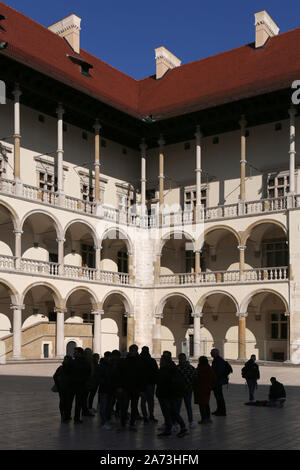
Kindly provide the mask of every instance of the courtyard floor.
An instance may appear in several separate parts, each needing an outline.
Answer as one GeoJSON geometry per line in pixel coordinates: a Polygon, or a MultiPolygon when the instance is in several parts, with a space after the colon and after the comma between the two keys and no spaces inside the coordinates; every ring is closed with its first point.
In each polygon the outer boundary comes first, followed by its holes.
{"type": "MultiPolygon", "coordinates": [[[[108,432],[101,428],[98,416],[93,418],[85,418],[83,425],[61,424],[58,408],[58,395],[50,391],[53,384],[52,375],[59,364],[33,364],[15,365],[0,365],[0,450],[96,450],[100,451],[129,450],[224,450],[300,450],[300,368],[280,366],[276,367],[260,366],[261,378],[256,395],[256,399],[267,399],[270,377],[274,376],[287,387],[287,405],[282,409],[250,407],[243,404],[248,400],[247,390],[240,373],[242,365],[234,365],[228,389],[224,386],[224,394],[227,406],[227,417],[215,417],[212,424],[204,426],[199,425],[183,438],[174,436],[162,439],[157,437],[157,425],[138,422],[138,433],[129,432],[117,433],[118,422],[108,432]]],[[[155,415],[162,424],[162,417],[157,403],[155,415]]],[[[198,408],[194,406],[195,421],[197,424],[200,418],[198,408]]],[[[215,410],[215,401],[212,395],[210,409],[215,410]]],[[[186,419],[186,414],[183,408],[182,416],[186,419]]]]}

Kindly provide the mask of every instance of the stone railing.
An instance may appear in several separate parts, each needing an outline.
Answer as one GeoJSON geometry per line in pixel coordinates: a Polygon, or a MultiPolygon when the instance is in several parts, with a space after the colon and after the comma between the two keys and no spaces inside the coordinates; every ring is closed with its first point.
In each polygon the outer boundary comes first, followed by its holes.
{"type": "Polygon", "coordinates": [[[68,265],[64,265],[63,268],[63,272],[65,277],[75,279],[80,279],[93,281],[97,279],[97,270],[93,268],[76,266],[68,265]]]}
{"type": "Polygon", "coordinates": [[[116,284],[129,285],[130,283],[130,279],[129,274],[125,273],[106,271],[100,271],[99,276],[100,283],[101,282],[105,283],[116,284]]]}
{"type": "MultiPolygon", "coordinates": [[[[86,201],[66,195],[59,199],[58,193],[42,189],[27,184],[23,184],[23,197],[29,200],[33,200],[63,208],[76,212],[92,215],[119,224],[129,225],[138,227],[151,228],[159,227],[159,218],[157,214],[141,216],[133,213],[129,210],[128,212],[122,212],[115,208],[104,205],[100,206],[99,215],[96,210],[96,203],[90,201],[86,201]]],[[[288,196],[283,197],[241,202],[213,207],[203,208],[201,214],[200,221],[208,221],[227,218],[233,218],[241,216],[266,213],[270,212],[283,211],[291,207],[300,208],[300,195],[296,195],[291,198],[291,202],[288,205],[288,196]]],[[[162,214],[162,225],[165,226],[187,225],[195,222],[194,210],[166,214],[162,214]]],[[[16,190],[15,181],[2,178],[0,178],[0,193],[11,195],[16,195],[16,190]]]]}
{"type": "Polygon", "coordinates": [[[42,261],[22,258],[20,260],[20,267],[19,269],[23,272],[34,274],[43,275],[57,276],[58,275],[59,265],[56,263],[42,261]]]}
{"type": "Polygon", "coordinates": [[[7,270],[15,269],[16,265],[16,257],[11,256],[1,255],[0,258],[0,269],[7,270]]]}
{"type": "Polygon", "coordinates": [[[193,273],[183,273],[163,275],[159,276],[159,281],[160,285],[169,285],[167,286],[194,284],[217,284],[221,283],[226,284],[246,282],[277,281],[287,281],[289,277],[288,267],[269,267],[267,268],[257,268],[244,270],[241,274],[239,270],[225,271],[201,272],[197,274],[193,273]]]}

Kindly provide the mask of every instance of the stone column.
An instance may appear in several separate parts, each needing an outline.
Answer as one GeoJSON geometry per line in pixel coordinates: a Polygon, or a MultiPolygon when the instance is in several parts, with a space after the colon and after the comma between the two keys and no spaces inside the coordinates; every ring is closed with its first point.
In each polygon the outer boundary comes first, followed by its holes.
{"type": "Polygon", "coordinates": [[[194,319],[194,358],[198,359],[200,357],[201,353],[201,320],[202,314],[197,313],[193,315],[194,319]]]}
{"type": "Polygon", "coordinates": [[[236,314],[239,319],[238,332],[238,359],[241,360],[246,360],[246,318],[248,314],[246,313],[238,313],[236,314]]]}
{"type": "Polygon", "coordinates": [[[135,320],[133,314],[127,313],[126,312],[127,322],[127,351],[131,345],[134,344],[135,332],[135,320]]]}
{"type": "Polygon", "coordinates": [[[244,204],[246,197],[245,189],[246,167],[246,162],[247,164],[246,157],[246,128],[247,122],[244,115],[242,115],[241,119],[239,122],[239,124],[241,128],[241,159],[240,163],[241,167],[240,188],[240,202],[244,204]]]}
{"type": "Polygon", "coordinates": [[[134,280],[134,271],[133,260],[133,256],[132,252],[128,252],[128,265],[129,281],[131,284],[134,280]]]}
{"type": "Polygon", "coordinates": [[[57,190],[59,197],[59,205],[63,205],[64,198],[63,179],[63,156],[64,152],[63,147],[63,118],[64,110],[61,103],[60,103],[56,111],[57,115],[57,190]]]}
{"type": "Polygon", "coordinates": [[[239,252],[239,275],[240,281],[244,280],[245,259],[245,252],[246,246],[238,246],[239,252]]]}
{"type": "Polygon", "coordinates": [[[95,136],[95,142],[94,149],[95,153],[94,156],[95,160],[94,165],[95,182],[94,193],[96,205],[100,203],[100,166],[101,168],[100,159],[100,132],[101,126],[98,120],[99,119],[97,119],[94,126],[95,136]]]}
{"type": "Polygon", "coordinates": [[[146,149],[147,147],[145,143],[145,139],[142,139],[142,142],[140,146],[141,154],[141,215],[144,216],[146,215],[146,163],[146,149]]]}
{"type": "Polygon", "coordinates": [[[23,231],[21,230],[14,230],[15,238],[15,256],[16,260],[15,261],[15,265],[16,269],[20,269],[21,265],[21,242],[23,231]]]}
{"type": "Polygon", "coordinates": [[[161,254],[157,254],[156,256],[154,255],[155,260],[154,263],[154,280],[155,284],[159,284],[160,280],[160,276],[161,258],[161,254]]]}
{"type": "Polygon", "coordinates": [[[25,308],[25,305],[11,305],[11,310],[13,310],[13,354],[12,358],[15,359],[23,359],[22,354],[22,310],[26,309],[25,308]]]}
{"type": "Polygon", "coordinates": [[[290,122],[290,142],[289,153],[290,157],[289,176],[289,193],[292,195],[296,194],[295,193],[295,164],[296,146],[295,131],[296,133],[295,126],[295,117],[297,112],[295,108],[291,107],[289,110],[290,122]]]}
{"type": "Polygon", "coordinates": [[[197,276],[200,272],[201,274],[201,250],[196,250],[195,253],[195,272],[197,276]]]}
{"type": "Polygon", "coordinates": [[[20,168],[20,151],[21,141],[20,118],[20,100],[21,92],[18,84],[16,84],[13,94],[14,96],[14,136],[13,134],[14,140],[14,177],[16,188],[16,195],[22,196],[23,191],[23,187],[21,179],[20,168]]]}
{"type": "Polygon", "coordinates": [[[94,316],[94,327],[93,348],[93,353],[98,353],[101,357],[101,338],[102,334],[101,325],[101,317],[104,313],[104,310],[94,310],[91,312],[94,316]]]}
{"type": "Polygon", "coordinates": [[[97,279],[100,279],[101,263],[101,248],[100,246],[96,246],[95,249],[95,261],[96,275],[97,279]]]}
{"type": "Polygon", "coordinates": [[[56,357],[58,358],[62,358],[65,356],[64,339],[64,322],[65,310],[61,308],[57,308],[53,311],[55,311],[57,315],[56,324],[56,357]]]}
{"type": "Polygon", "coordinates": [[[156,359],[161,357],[161,321],[163,317],[163,313],[155,316],[155,323],[153,327],[153,355],[156,359]]]}
{"type": "Polygon", "coordinates": [[[196,217],[195,217],[197,222],[201,220],[201,210],[202,206],[201,201],[201,177],[202,173],[201,162],[201,140],[202,134],[200,131],[200,126],[198,125],[196,129],[195,138],[196,136],[196,170],[195,168],[196,176],[196,217]]]}
{"type": "Polygon", "coordinates": [[[58,238],[56,239],[58,246],[58,273],[59,275],[63,275],[64,273],[64,247],[65,239],[63,238],[58,238]]]}
{"type": "Polygon", "coordinates": [[[165,180],[164,171],[164,157],[163,146],[165,145],[165,141],[161,135],[160,138],[158,142],[159,146],[159,224],[161,227],[163,218],[162,213],[164,202],[164,178],[165,180]]]}

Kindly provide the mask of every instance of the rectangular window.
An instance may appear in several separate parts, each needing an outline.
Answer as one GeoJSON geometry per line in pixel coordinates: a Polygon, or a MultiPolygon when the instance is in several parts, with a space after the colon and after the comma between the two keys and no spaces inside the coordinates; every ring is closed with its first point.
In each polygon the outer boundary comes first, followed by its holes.
{"type": "Polygon", "coordinates": [[[277,198],[286,196],[289,192],[289,176],[287,173],[285,174],[282,173],[278,175],[268,175],[267,184],[267,197],[270,198],[277,198]]]}
{"type": "Polygon", "coordinates": [[[43,344],[43,357],[45,358],[49,358],[49,344],[43,344]]]}
{"type": "Polygon", "coordinates": [[[128,273],[128,256],[127,252],[121,251],[119,251],[117,255],[118,267],[118,272],[123,273],[128,273]]]}
{"type": "MultiPolygon", "coordinates": [[[[184,193],[184,208],[186,211],[193,210],[194,207],[196,207],[196,189],[197,188],[193,187],[192,188],[186,189],[184,193]]],[[[207,188],[202,188],[201,191],[201,204],[205,207],[207,207],[207,188]]]]}
{"type": "Polygon", "coordinates": [[[288,248],[287,244],[285,240],[275,240],[277,241],[263,243],[263,255],[264,259],[263,261],[264,267],[284,267],[289,265],[288,257],[288,248]]]}
{"type": "Polygon", "coordinates": [[[283,314],[271,314],[270,318],[271,322],[271,339],[277,339],[286,340],[288,335],[288,330],[287,317],[283,314]]]}
{"type": "Polygon", "coordinates": [[[190,250],[185,252],[185,261],[186,259],[185,268],[186,268],[185,272],[188,273],[194,272],[195,266],[195,253],[192,251],[190,250]]]}

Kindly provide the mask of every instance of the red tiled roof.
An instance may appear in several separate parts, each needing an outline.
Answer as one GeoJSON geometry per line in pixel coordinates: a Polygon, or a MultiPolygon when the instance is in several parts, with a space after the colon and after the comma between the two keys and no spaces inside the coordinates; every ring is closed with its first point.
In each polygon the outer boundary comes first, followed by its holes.
{"type": "Polygon", "coordinates": [[[2,53],[33,68],[134,116],[147,115],[160,115],[164,117],[186,113],[267,92],[289,87],[292,81],[300,78],[300,28],[279,35],[270,39],[264,48],[257,49],[251,44],[170,70],[162,79],[156,80],[152,77],[140,80],[136,80],[121,72],[83,50],[79,56],[93,66],[90,78],[83,76],[67,56],[72,52],[66,41],[39,24],[0,1],[0,13],[7,18],[0,23],[6,30],[0,30],[0,41],[8,41],[8,47],[2,53]]]}

